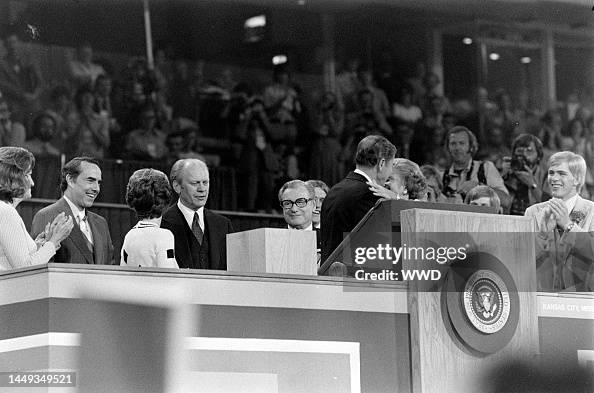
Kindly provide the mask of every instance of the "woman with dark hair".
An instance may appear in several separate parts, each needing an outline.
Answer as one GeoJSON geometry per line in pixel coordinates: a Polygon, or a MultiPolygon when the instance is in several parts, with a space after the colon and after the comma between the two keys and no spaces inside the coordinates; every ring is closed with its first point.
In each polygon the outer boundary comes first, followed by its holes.
{"type": "Polygon", "coordinates": [[[402,158],[397,158],[394,163],[392,173],[387,180],[385,187],[372,183],[367,183],[371,191],[377,196],[388,199],[399,199],[427,201],[428,186],[425,178],[418,165],[410,160],[402,158]]]}
{"type": "Polygon", "coordinates": [[[55,118],[47,112],[43,112],[35,117],[32,124],[33,139],[26,141],[24,145],[31,153],[38,157],[45,156],[56,157],[61,155],[60,149],[52,144],[58,131],[57,128],[57,122],[55,118]]]}
{"type": "Polygon", "coordinates": [[[47,225],[44,231],[34,240],[29,235],[22,219],[16,210],[16,206],[24,199],[31,197],[31,189],[34,185],[31,175],[35,162],[34,156],[25,149],[17,147],[0,147],[0,270],[5,270],[33,265],[46,263],[53,257],[60,245],[61,241],[68,237],[73,227],[72,218],[62,213],[55,218],[52,223],[47,225]]]}
{"type": "Polygon", "coordinates": [[[120,264],[124,266],[138,266],[179,268],[174,255],[174,236],[169,230],[160,228],[163,210],[168,206],[171,196],[171,189],[168,178],[163,172],[153,169],[141,169],[134,172],[130,178],[127,186],[126,199],[127,204],[136,212],[139,222],[126,234],[121,251],[121,259],[120,264]]]}

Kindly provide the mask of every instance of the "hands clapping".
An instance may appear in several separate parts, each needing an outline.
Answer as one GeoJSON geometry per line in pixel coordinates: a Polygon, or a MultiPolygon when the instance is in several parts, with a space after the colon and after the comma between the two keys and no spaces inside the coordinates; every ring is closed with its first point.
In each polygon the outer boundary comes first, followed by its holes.
{"type": "Polygon", "coordinates": [[[54,219],[52,223],[47,225],[44,232],[46,240],[51,241],[54,245],[58,246],[64,239],[68,237],[74,225],[73,221],[71,216],[66,216],[66,214],[62,212],[57,216],[54,219]]]}
{"type": "Polygon", "coordinates": [[[553,198],[548,201],[544,211],[545,220],[550,220],[548,219],[553,218],[558,226],[564,229],[568,226],[571,221],[569,217],[569,212],[563,200],[557,198],[553,198]]]}

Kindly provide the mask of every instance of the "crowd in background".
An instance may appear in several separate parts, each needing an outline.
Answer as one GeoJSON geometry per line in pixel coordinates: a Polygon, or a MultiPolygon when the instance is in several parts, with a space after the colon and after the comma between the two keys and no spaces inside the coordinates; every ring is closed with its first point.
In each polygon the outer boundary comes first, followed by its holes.
{"type": "MultiPolygon", "coordinates": [[[[0,146],[23,146],[38,156],[89,156],[151,162],[172,163],[181,158],[200,158],[212,166],[233,166],[239,174],[242,210],[271,212],[279,209],[275,191],[289,179],[319,179],[332,187],[352,169],[356,146],[363,137],[373,134],[383,135],[397,146],[399,156],[430,167],[426,172],[441,180],[452,160],[444,141],[447,131],[460,124],[476,133],[479,146],[475,159],[492,161],[503,176],[514,139],[522,133],[534,135],[542,142],[543,157],[538,158],[543,165],[553,152],[567,150],[583,155],[590,168],[594,167],[594,116],[590,105],[581,102],[578,93],[572,94],[557,108],[542,112],[528,106],[524,99],[516,104],[505,90],[490,92],[479,86],[475,96],[456,100],[443,96],[439,76],[428,71],[420,61],[411,75],[400,73],[390,64],[379,63],[373,71],[356,59],[349,59],[337,75],[335,92],[305,92],[291,77],[288,66],[280,65],[271,70],[271,83],[259,89],[254,81],[238,80],[230,69],[224,68],[216,78],[207,79],[204,74],[204,63],[169,59],[163,50],[155,50],[154,68],[150,70],[145,59],[134,59],[119,73],[107,62],[96,62],[91,43],[83,43],[77,48],[76,56],[69,64],[69,80],[50,85],[45,83],[38,66],[27,54],[16,30],[3,38],[6,54],[0,62],[0,146]]],[[[583,193],[588,197],[594,188],[594,178],[588,172],[583,193]]]]}

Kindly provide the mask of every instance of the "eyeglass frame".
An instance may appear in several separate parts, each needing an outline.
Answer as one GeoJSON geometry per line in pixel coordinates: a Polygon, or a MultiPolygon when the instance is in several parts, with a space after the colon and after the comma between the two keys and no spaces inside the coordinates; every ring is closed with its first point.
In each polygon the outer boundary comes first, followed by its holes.
{"type": "Polygon", "coordinates": [[[290,200],[284,200],[280,201],[280,205],[283,209],[288,210],[292,209],[295,204],[298,208],[305,208],[309,202],[313,200],[313,198],[298,198],[294,201],[290,200]],[[283,206],[286,202],[291,203],[291,205],[289,206],[283,206]],[[305,202],[302,207],[301,205],[300,207],[298,203],[302,203],[303,199],[305,202]]]}

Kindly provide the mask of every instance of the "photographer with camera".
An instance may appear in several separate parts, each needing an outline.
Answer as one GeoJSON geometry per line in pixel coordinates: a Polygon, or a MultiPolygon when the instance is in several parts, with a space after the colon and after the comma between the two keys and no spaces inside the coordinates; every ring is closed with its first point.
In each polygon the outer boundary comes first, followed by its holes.
{"type": "Polygon", "coordinates": [[[536,136],[529,134],[521,134],[512,142],[512,157],[503,157],[502,176],[506,186],[510,193],[511,201],[510,214],[515,215],[524,215],[525,210],[530,206],[550,199],[550,188],[547,181],[547,170],[539,165],[543,157],[543,146],[540,140],[536,136]]]}
{"type": "Polygon", "coordinates": [[[445,145],[452,159],[452,163],[450,167],[445,170],[443,177],[443,193],[446,197],[448,203],[463,203],[467,193],[473,188],[479,185],[488,185],[496,192],[501,202],[504,212],[509,204],[509,195],[499,172],[491,161],[486,161],[472,160],[478,149],[478,144],[476,136],[468,128],[461,126],[455,126],[446,134],[445,141],[445,145]]]}

